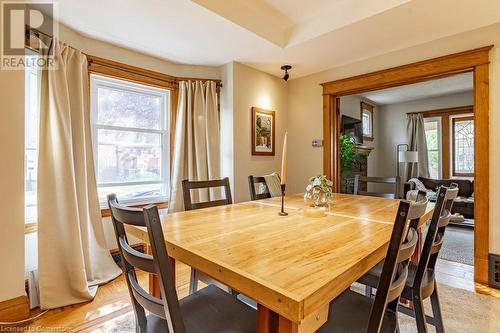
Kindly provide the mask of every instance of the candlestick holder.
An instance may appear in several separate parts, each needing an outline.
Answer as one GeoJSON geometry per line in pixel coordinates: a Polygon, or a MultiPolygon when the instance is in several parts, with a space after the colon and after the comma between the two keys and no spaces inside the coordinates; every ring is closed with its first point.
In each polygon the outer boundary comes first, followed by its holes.
{"type": "Polygon", "coordinates": [[[286,185],[285,184],[281,184],[281,210],[278,214],[281,216],[287,216],[288,214],[288,213],[284,211],[284,205],[285,189],[286,185]]]}

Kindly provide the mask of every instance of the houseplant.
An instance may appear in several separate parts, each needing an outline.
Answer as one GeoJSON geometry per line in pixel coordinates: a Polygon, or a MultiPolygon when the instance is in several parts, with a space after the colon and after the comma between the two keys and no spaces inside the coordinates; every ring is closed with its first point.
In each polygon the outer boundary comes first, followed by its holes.
{"type": "Polygon", "coordinates": [[[326,206],[331,203],[332,199],[333,186],[333,182],[323,175],[317,175],[317,176],[310,178],[310,183],[307,185],[306,190],[304,197],[306,201],[311,201],[315,207],[322,207],[326,206]]]}
{"type": "Polygon", "coordinates": [[[340,176],[341,182],[342,192],[347,193],[347,184],[346,180],[353,175],[353,170],[359,169],[361,157],[361,155],[358,151],[356,144],[350,136],[341,133],[340,138],[340,176]]]}

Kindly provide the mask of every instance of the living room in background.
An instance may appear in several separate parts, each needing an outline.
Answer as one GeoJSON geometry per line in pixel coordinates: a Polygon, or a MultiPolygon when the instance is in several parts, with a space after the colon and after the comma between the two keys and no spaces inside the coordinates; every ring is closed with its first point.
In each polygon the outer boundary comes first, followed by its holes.
{"type": "MultiPolygon", "coordinates": [[[[378,90],[398,90],[410,85],[429,84],[426,94],[433,94],[432,81],[458,79],[456,83],[465,80],[469,86],[461,91],[470,91],[469,97],[452,106],[435,105],[431,107],[406,108],[405,113],[422,113],[426,110],[441,111],[440,108],[453,109],[453,116],[474,113],[474,180],[454,178],[447,182],[467,181],[471,186],[462,183],[464,201],[469,212],[474,211],[473,248],[469,253],[473,255],[475,281],[485,283],[489,281],[488,261],[489,247],[489,173],[489,128],[488,124],[489,102],[489,60],[488,56],[491,46],[481,48],[436,58],[334,81],[323,83],[323,126],[325,138],[323,164],[325,174],[335,179],[337,189],[341,188],[339,183],[340,163],[340,129],[341,115],[337,112],[340,98],[351,95],[360,95],[374,101],[380,109],[376,112],[379,116],[385,114],[380,102],[369,95],[378,90]]],[[[378,129],[375,152],[385,133],[393,139],[396,132],[407,126],[393,126],[378,129]]],[[[442,140],[442,147],[451,147],[451,124],[441,123],[442,132],[449,135],[441,135],[448,138],[448,144],[442,140]]],[[[451,157],[446,158],[443,148],[442,167],[442,178],[446,178],[446,160],[451,161],[451,157]]],[[[437,116],[427,111],[426,116],[437,116]]],[[[378,171],[390,171],[387,167],[378,171]]],[[[394,142],[393,147],[402,142],[394,142]]],[[[459,208],[458,201],[453,206],[459,208]]],[[[460,91],[454,91],[457,96],[460,91]]],[[[451,175],[451,165],[448,169],[451,175]]],[[[448,117],[448,122],[453,121],[448,117]]],[[[430,185],[433,190],[435,185],[430,185]]]]}
{"type": "Polygon", "coordinates": [[[169,130],[170,94],[169,90],[110,77],[91,74],[91,108],[93,123],[94,148],[96,171],[100,201],[102,206],[106,206],[106,195],[116,193],[121,202],[132,203],[162,202],[167,200],[170,174],[169,169],[169,130]]]}

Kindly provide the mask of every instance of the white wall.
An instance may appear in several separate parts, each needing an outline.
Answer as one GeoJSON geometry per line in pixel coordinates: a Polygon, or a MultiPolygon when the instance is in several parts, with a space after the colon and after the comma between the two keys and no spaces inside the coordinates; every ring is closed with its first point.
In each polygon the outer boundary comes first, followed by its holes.
{"type": "Polygon", "coordinates": [[[233,62],[233,69],[233,157],[234,163],[233,167],[234,173],[233,194],[235,202],[249,201],[248,176],[269,174],[274,171],[280,171],[283,140],[287,122],[287,83],[281,79],[239,63],[233,62]],[[275,120],[276,139],[275,156],[251,156],[251,110],[252,106],[275,111],[275,120]]]}
{"type": "Polygon", "coordinates": [[[100,57],[119,62],[138,67],[151,70],[170,75],[181,77],[205,78],[220,79],[220,71],[218,67],[210,66],[201,66],[181,64],[172,62],[137,52],[111,44],[103,42],[81,35],[63,24],[59,24],[59,36],[60,40],[82,51],[87,54],[100,57]]]}
{"type": "Polygon", "coordinates": [[[465,93],[454,94],[432,98],[412,101],[408,102],[384,105],[379,108],[379,119],[380,133],[378,137],[380,153],[378,158],[375,163],[377,163],[377,169],[380,173],[379,176],[394,176],[396,172],[396,157],[395,153],[396,147],[399,144],[408,142],[406,127],[407,125],[407,117],[406,113],[411,112],[426,111],[438,109],[464,106],[473,105],[473,92],[463,92],[465,93]]]}
{"type": "Polygon", "coordinates": [[[0,151],[3,159],[0,165],[0,223],[1,227],[0,236],[0,265],[1,269],[0,290],[0,302],[20,296],[25,295],[24,286],[24,70],[0,70],[0,99],[1,103],[0,116],[0,151]]]}
{"type": "MultiPolygon", "coordinates": [[[[322,90],[321,83],[405,64],[493,44],[500,44],[500,23],[488,27],[389,53],[351,64],[339,67],[294,80],[289,82],[288,101],[288,128],[292,144],[294,148],[290,155],[290,187],[292,191],[301,191],[309,176],[322,172],[322,150],[310,148],[309,141],[313,138],[322,137],[322,90]]],[[[494,143],[500,142],[500,51],[498,46],[493,48],[490,54],[490,177],[490,252],[495,253],[500,253],[500,211],[494,207],[500,205],[500,191],[494,189],[500,188],[500,174],[495,170],[500,170],[500,146],[494,143]]]]}

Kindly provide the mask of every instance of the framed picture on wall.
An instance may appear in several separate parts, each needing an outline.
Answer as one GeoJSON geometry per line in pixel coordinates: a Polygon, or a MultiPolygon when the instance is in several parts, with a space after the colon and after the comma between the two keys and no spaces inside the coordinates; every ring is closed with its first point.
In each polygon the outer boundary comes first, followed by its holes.
{"type": "Polygon", "coordinates": [[[260,155],[275,156],[275,112],[255,107],[252,107],[252,155],[260,155]]]}

